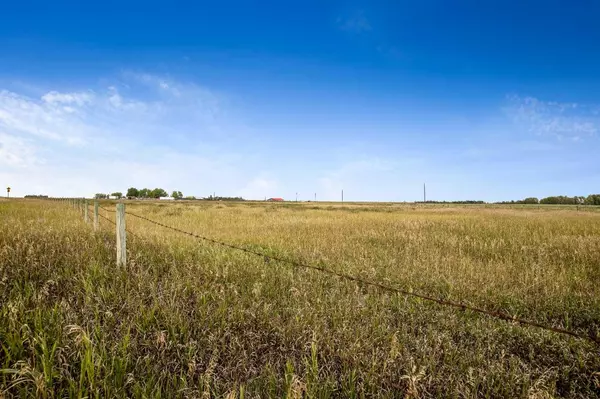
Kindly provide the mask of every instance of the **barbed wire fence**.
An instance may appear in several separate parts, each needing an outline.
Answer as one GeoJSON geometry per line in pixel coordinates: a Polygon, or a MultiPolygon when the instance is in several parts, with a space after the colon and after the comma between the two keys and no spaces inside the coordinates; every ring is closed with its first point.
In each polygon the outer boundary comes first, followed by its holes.
{"type": "MultiPolygon", "coordinates": [[[[423,293],[416,292],[368,280],[321,266],[313,265],[289,259],[217,240],[171,226],[165,224],[135,213],[125,211],[125,203],[117,204],[116,210],[111,210],[99,205],[98,201],[94,201],[93,213],[94,217],[94,227],[96,231],[100,229],[99,220],[104,220],[116,228],[117,244],[117,266],[126,266],[126,233],[137,239],[142,239],[125,226],[125,219],[126,215],[136,218],[166,229],[206,242],[262,258],[267,263],[273,261],[278,262],[296,267],[315,271],[332,276],[361,285],[373,287],[382,291],[394,293],[409,297],[416,298],[443,306],[449,307],[481,314],[497,319],[573,337],[591,342],[600,347],[600,337],[591,332],[587,335],[560,327],[551,326],[514,316],[498,311],[485,309],[459,302],[439,298],[423,293]],[[106,216],[114,213],[116,217],[115,222],[106,216]],[[99,213],[100,208],[106,215],[99,213]]],[[[79,210],[85,222],[89,224],[89,201],[84,199],[61,199],[52,199],[62,201],[79,210]]]]}

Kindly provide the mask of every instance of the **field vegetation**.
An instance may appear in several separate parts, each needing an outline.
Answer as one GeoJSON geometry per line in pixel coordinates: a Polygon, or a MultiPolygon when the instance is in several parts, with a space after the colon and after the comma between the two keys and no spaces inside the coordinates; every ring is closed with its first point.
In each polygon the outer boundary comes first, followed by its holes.
{"type": "MultiPolygon", "coordinates": [[[[600,347],[589,341],[462,311],[281,263],[183,235],[128,215],[128,265],[116,268],[114,226],[102,218],[99,233],[83,221],[80,212],[64,203],[32,199],[0,201],[0,397],[207,397],[247,398],[264,397],[384,397],[429,398],[437,397],[600,398],[600,347]]],[[[126,211],[207,237],[274,255],[347,273],[368,280],[502,312],[595,337],[600,335],[600,213],[594,208],[480,206],[365,204],[190,202],[163,203],[126,201],[126,211]]],[[[101,211],[102,215],[114,221],[115,213],[101,211]]],[[[114,210],[114,203],[102,201],[102,206],[114,210]]]]}

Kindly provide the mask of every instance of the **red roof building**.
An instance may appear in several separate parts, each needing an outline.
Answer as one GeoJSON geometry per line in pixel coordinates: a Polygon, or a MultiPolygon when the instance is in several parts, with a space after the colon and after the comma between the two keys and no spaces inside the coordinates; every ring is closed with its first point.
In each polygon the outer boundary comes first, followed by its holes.
{"type": "Polygon", "coordinates": [[[282,202],[285,200],[282,198],[276,197],[274,198],[270,198],[266,201],[271,201],[282,202]]]}

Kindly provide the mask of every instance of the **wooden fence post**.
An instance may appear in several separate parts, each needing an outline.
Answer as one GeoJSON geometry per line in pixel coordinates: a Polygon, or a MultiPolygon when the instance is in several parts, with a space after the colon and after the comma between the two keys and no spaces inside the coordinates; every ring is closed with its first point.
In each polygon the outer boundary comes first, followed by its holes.
{"type": "Polygon", "coordinates": [[[120,203],[116,205],[116,222],[117,256],[117,266],[126,266],[126,236],[125,213],[125,204],[120,203]]]}
{"type": "Polygon", "coordinates": [[[94,203],[94,230],[97,231],[99,230],[99,204],[97,200],[95,200],[94,203]]]}
{"type": "Polygon", "coordinates": [[[83,200],[84,210],[84,221],[86,224],[89,223],[89,218],[88,211],[89,205],[88,207],[88,202],[87,200],[83,200]]]}

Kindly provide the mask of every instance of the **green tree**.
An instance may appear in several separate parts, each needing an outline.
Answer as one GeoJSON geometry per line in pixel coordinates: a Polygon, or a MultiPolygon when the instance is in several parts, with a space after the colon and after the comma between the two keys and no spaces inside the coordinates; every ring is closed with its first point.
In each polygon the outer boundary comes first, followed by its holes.
{"type": "Polygon", "coordinates": [[[539,203],[539,199],[535,197],[527,197],[529,198],[525,198],[522,202],[524,204],[537,204],[539,203]]]}
{"type": "Polygon", "coordinates": [[[155,188],[155,189],[150,191],[149,196],[150,198],[154,198],[157,199],[161,197],[168,197],[168,194],[164,189],[160,188],[155,188]]]}
{"type": "Polygon", "coordinates": [[[589,194],[585,199],[584,204],[587,205],[600,205],[600,194],[589,194]]]}
{"type": "Polygon", "coordinates": [[[580,197],[574,196],[576,197],[560,196],[549,196],[551,197],[547,197],[540,200],[540,204],[550,204],[571,205],[575,205],[580,203],[580,197]]]}
{"type": "Polygon", "coordinates": [[[171,196],[175,199],[182,199],[183,197],[183,195],[181,191],[173,191],[173,192],[171,196]]]}
{"type": "Polygon", "coordinates": [[[144,189],[139,190],[139,198],[149,198],[150,196],[151,190],[147,188],[142,188],[144,189]]]}
{"type": "Polygon", "coordinates": [[[121,199],[123,196],[124,195],[120,192],[114,192],[110,195],[116,198],[117,199],[121,199]]]}
{"type": "Polygon", "coordinates": [[[108,195],[106,194],[101,193],[97,193],[94,198],[97,199],[104,199],[108,198],[108,195]]]}
{"type": "Polygon", "coordinates": [[[136,198],[139,197],[139,191],[137,188],[131,187],[127,190],[127,192],[126,196],[128,197],[132,197],[136,198]]]}

